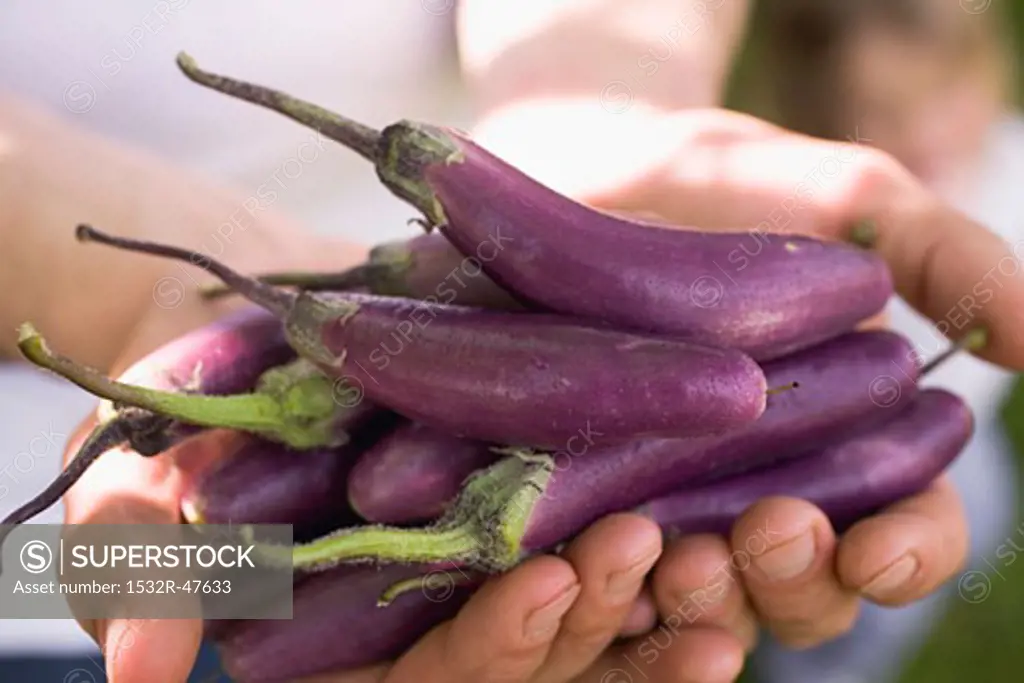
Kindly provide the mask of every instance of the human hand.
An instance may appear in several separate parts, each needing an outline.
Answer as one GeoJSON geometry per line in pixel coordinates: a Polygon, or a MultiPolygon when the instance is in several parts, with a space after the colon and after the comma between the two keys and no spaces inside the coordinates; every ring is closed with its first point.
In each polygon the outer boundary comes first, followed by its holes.
{"type": "MultiPolygon", "coordinates": [[[[756,259],[760,240],[771,240],[771,233],[794,232],[841,240],[860,221],[872,221],[877,235],[876,249],[890,264],[900,296],[936,323],[935,343],[915,350],[924,357],[943,351],[947,342],[979,324],[988,329],[989,341],[981,356],[1012,369],[1024,369],[1021,309],[1024,297],[1017,254],[998,237],[939,200],[887,155],[860,144],[855,129],[843,144],[790,133],[754,118],[721,110],[699,110],[668,114],[638,107],[618,117],[592,108],[554,114],[538,104],[532,113],[511,107],[480,124],[480,141],[548,184],[603,209],[652,215],[667,222],[707,229],[753,229],[762,234],[743,246],[748,259],[756,259]],[[542,124],[562,116],[575,127],[542,124]]],[[[806,648],[837,637],[852,627],[863,600],[894,607],[924,598],[956,573],[966,558],[968,532],[959,496],[945,475],[927,490],[857,524],[838,538],[822,511],[802,500],[775,498],[761,501],[738,520],[730,537],[698,536],[670,541],[654,572],[653,585],[659,616],[664,622],[682,624],[680,639],[692,627],[716,627],[732,636],[731,644],[751,649],[762,626],[788,647],[806,648]]],[[[720,264],[730,277],[742,278],[742,261],[720,264]]],[[[698,656],[707,663],[728,653],[708,646],[698,656]]]]}
{"type": "MultiPolygon", "coordinates": [[[[476,681],[499,675],[523,681],[615,680],[607,678],[628,664],[621,652],[606,649],[617,635],[634,633],[654,620],[651,600],[637,602],[645,577],[661,552],[660,530],[644,518],[622,515],[601,521],[569,546],[561,557],[538,557],[483,587],[453,621],[440,625],[396,663],[318,679],[343,681],[428,679],[476,681]],[[538,612],[553,600],[557,603],[544,611],[546,628],[537,627],[538,612]]],[[[232,452],[240,442],[232,432],[214,431],[188,441],[153,459],[119,449],[105,453],[67,495],[66,523],[179,523],[181,498],[199,472],[232,452]]],[[[113,619],[81,623],[103,648],[112,681],[184,681],[198,651],[204,624],[199,620],[147,620],[113,619]]],[[[159,344],[205,321],[208,310],[191,310],[192,300],[172,312],[162,310],[145,319],[113,374],[159,344]]],[[[675,674],[689,670],[685,664],[699,643],[687,641],[647,670],[665,680],[681,680],[675,674]]],[[[89,419],[69,445],[73,454],[96,421],[89,419]]],[[[742,664],[742,652],[737,648],[724,665],[736,669],[742,664]]],[[[721,640],[724,636],[713,634],[708,638],[721,640]]]]}
{"type": "Polygon", "coordinates": [[[726,632],[692,629],[685,638],[665,646],[659,657],[645,661],[633,654],[649,637],[655,618],[653,602],[640,596],[645,576],[661,553],[661,531],[652,521],[629,513],[605,517],[579,536],[560,556],[548,555],[531,558],[507,573],[492,579],[474,594],[455,618],[434,628],[398,661],[364,669],[302,679],[302,683],[472,683],[498,680],[509,683],[622,683],[639,679],[670,683],[731,681],[742,667],[743,653],[726,632]],[[707,662],[699,656],[702,649],[713,649],[719,656],[707,662]]]}

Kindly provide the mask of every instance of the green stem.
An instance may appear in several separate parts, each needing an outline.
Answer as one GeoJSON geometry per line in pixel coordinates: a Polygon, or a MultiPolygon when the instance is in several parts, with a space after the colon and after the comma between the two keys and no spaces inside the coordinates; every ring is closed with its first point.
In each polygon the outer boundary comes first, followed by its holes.
{"type": "Polygon", "coordinates": [[[19,329],[19,349],[29,361],[70,381],[92,394],[120,405],[142,409],[186,423],[209,428],[229,428],[257,434],[299,449],[339,444],[344,435],[334,434],[334,418],[340,408],[334,400],[334,385],[326,376],[309,374],[289,386],[269,385],[265,391],[227,396],[209,396],[168,392],[130,385],[111,379],[94,369],[79,365],[67,358],[52,352],[32,325],[26,323],[19,329]]]}
{"type": "Polygon", "coordinates": [[[920,372],[922,376],[929,374],[943,364],[948,360],[962,351],[978,351],[984,348],[988,340],[988,334],[986,329],[982,328],[975,328],[970,330],[960,339],[944,351],[923,366],[920,372]]]}
{"type": "Polygon", "coordinates": [[[877,228],[875,222],[869,219],[865,219],[856,223],[851,230],[849,236],[849,241],[855,245],[865,249],[871,249],[876,245],[878,237],[877,228]]]}
{"type": "Polygon", "coordinates": [[[318,131],[325,136],[353,150],[369,161],[376,162],[378,158],[378,146],[381,135],[380,131],[306,101],[293,97],[282,92],[202,70],[191,56],[181,51],[177,57],[177,63],[182,72],[193,82],[222,93],[263,107],[279,113],[318,131]]]}
{"type": "Polygon", "coordinates": [[[108,235],[82,223],[76,227],[76,237],[82,242],[97,242],[125,251],[159,256],[189,263],[214,275],[236,293],[278,317],[284,324],[289,343],[300,356],[324,366],[337,367],[345,360],[325,345],[322,332],[326,325],[343,323],[358,311],[358,304],[334,298],[318,298],[312,294],[285,291],[241,274],[209,255],[160,243],[108,235]]]}
{"type": "Polygon", "coordinates": [[[410,121],[401,121],[378,130],[277,90],[202,70],[191,56],[181,51],[177,58],[178,67],[193,82],[230,96],[274,111],[315,130],[373,162],[382,183],[398,196],[423,212],[428,228],[446,223],[443,207],[422,175],[424,170],[429,165],[446,165],[464,160],[460,142],[443,128],[410,121]]]}
{"type": "MultiPolygon", "coordinates": [[[[367,265],[361,265],[353,268],[338,272],[283,272],[267,273],[256,277],[259,281],[265,284],[274,286],[293,287],[307,291],[343,291],[367,286],[367,265]]],[[[200,288],[200,294],[205,299],[212,300],[234,293],[232,289],[222,283],[215,283],[200,288]]]]}
{"type": "Polygon", "coordinates": [[[446,594],[449,590],[453,591],[458,586],[471,585],[479,581],[479,577],[470,576],[456,569],[460,573],[458,578],[453,577],[450,571],[433,571],[422,576],[404,580],[391,585],[378,597],[377,607],[389,607],[399,596],[418,590],[427,595],[435,591],[446,594]]]}
{"type": "Polygon", "coordinates": [[[264,544],[257,547],[257,554],[273,565],[291,563],[292,568],[309,571],[322,571],[343,563],[374,561],[390,563],[449,563],[490,573],[504,571],[518,563],[522,555],[522,544],[533,510],[543,496],[554,467],[554,460],[548,455],[523,454],[507,457],[479,472],[468,480],[450,511],[434,525],[424,528],[373,526],[344,529],[312,541],[289,548],[264,544]]]}

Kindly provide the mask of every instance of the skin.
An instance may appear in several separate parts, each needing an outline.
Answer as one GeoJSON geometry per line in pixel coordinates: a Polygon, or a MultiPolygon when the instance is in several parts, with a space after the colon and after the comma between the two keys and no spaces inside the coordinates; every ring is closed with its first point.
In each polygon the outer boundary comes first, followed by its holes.
{"type": "MultiPolygon", "coordinates": [[[[749,3],[727,3],[691,35],[678,40],[676,53],[654,73],[638,73],[638,55],[660,43],[673,19],[686,15],[680,4],[647,0],[642,44],[598,20],[607,7],[599,0],[569,0],[545,17],[540,0],[521,3],[534,28],[509,26],[507,17],[488,22],[485,1],[469,0],[461,15],[462,31],[488,37],[464,57],[470,78],[484,90],[484,114],[475,132],[480,143],[555,189],[607,210],[643,214],[707,229],[748,228],[840,238],[857,220],[873,220],[880,236],[877,247],[892,267],[900,296],[936,323],[935,344],[917,351],[929,357],[973,324],[988,325],[992,338],[982,357],[1015,371],[1024,367],[1024,322],[1016,312],[1024,301],[1024,286],[1010,248],[985,228],[946,205],[892,154],[856,145],[886,133],[878,126],[850,129],[849,142],[839,145],[789,133],[759,120],[717,109],[730,48],[689,60],[687,50],[694,45],[735,46],[749,3]],[[527,55],[548,66],[565,59],[556,42],[573,40],[574,54],[581,54],[588,39],[622,57],[617,61],[573,60],[574,80],[583,87],[554,93],[526,78],[501,86],[502,55],[512,64],[527,55]],[[632,84],[628,105],[601,97],[609,83],[632,84]]],[[[737,644],[749,651],[763,629],[793,648],[808,648],[848,632],[864,600],[897,607],[918,600],[955,575],[965,560],[967,530],[958,494],[947,477],[940,477],[928,490],[861,522],[838,539],[822,512],[805,501],[777,497],[758,502],[737,522],[730,537],[698,536],[670,541],[653,574],[653,597],[663,621],[696,610],[698,615],[672,642],[705,637],[711,627],[733,637],[694,652],[688,664],[696,669],[728,658],[737,644]]],[[[902,83],[892,60],[881,60],[892,79],[902,83]]]]}
{"type": "MultiPolygon", "coordinates": [[[[969,180],[977,156],[994,120],[1002,111],[1002,96],[1006,81],[1005,56],[998,41],[990,39],[965,56],[936,41],[912,36],[880,21],[869,23],[853,35],[839,65],[839,76],[845,84],[846,111],[858,113],[864,133],[877,148],[887,150],[926,184],[945,193],[955,192],[958,186],[969,180]]],[[[946,15],[946,21],[963,21],[959,6],[936,5],[935,12],[946,15]]]]}
{"type": "MultiPolygon", "coordinates": [[[[879,249],[893,267],[901,294],[934,320],[944,320],[1008,252],[991,233],[943,204],[887,154],[799,137],[746,117],[713,108],[745,3],[724,3],[721,17],[679,44],[714,48],[705,52],[681,46],[679,54],[703,57],[670,59],[649,80],[650,101],[637,97],[628,111],[612,116],[596,95],[625,68],[635,68],[637,39],[603,35],[626,24],[602,20],[608,3],[578,0],[580,13],[545,40],[545,0],[528,0],[517,5],[533,27],[474,12],[481,2],[464,2],[460,19],[461,36],[483,36],[465,58],[471,83],[491,82],[477,134],[483,143],[556,188],[607,209],[660,215],[667,220],[714,229],[739,225],[838,236],[856,219],[874,218],[880,231],[879,249]],[[606,60],[577,60],[565,67],[571,95],[555,99],[531,90],[531,79],[488,79],[488,62],[479,52],[507,52],[526,37],[534,64],[551,66],[558,44],[574,40],[574,53],[608,55],[606,60]],[[809,173],[838,151],[852,160],[813,193],[784,225],[775,218],[809,173]]],[[[862,598],[896,606],[921,598],[957,571],[965,555],[966,531],[958,496],[944,477],[926,492],[862,522],[838,540],[820,511],[800,500],[763,500],[742,517],[730,538],[690,537],[661,547],[649,522],[619,514],[587,530],[561,557],[538,557],[486,586],[453,621],[440,625],[394,665],[321,677],[320,681],[603,681],[616,669],[639,665],[650,680],[716,683],[735,680],[760,627],[799,648],[821,642],[848,629],[862,598]],[[527,637],[528,616],[574,585],[580,591],[549,614],[548,628],[527,637]],[[878,584],[878,576],[904,556],[915,570],[899,585],[878,584]],[[608,579],[636,564],[635,573],[610,595],[608,579]],[[670,637],[650,630],[658,615],[673,627],[670,637]],[[608,647],[619,632],[635,639],[608,647]],[[650,573],[650,590],[641,591],[645,573],[650,573]],[[695,614],[693,591],[703,591],[695,614]],[[787,542],[804,535],[814,544],[787,542]],[[662,647],[651,656],[651,637],[662,647]]],[[[0,306],[5,326],[32,317],[57,348],[73,350],[77,358],[116,373],[164,341],[219,315],[223,309],[201,307],[191,293],[171,312],[152,305],[153,284],[171,271],[161,261],[114,256],[116,251],[85,251],[64,237],[83,216],[118,233],[156,236],[199,247],[209,231],[240,205],[238,198],[35,116],[4,120],[0,191],[5,211],[0,249],[18,256],[0,275],[3,291],[19,291],[19,299],[0,306]],[[66,278],[41,278],[56,262],[66,278]],[[98,191],[117,183],[125,189],[114,196],[98,191]],[[56,314],[70,309],[81,313],[73,319],[56,314]],[[116,282],[106,276],[117,265],[116,282]]],[[[168,457],[146,460],[118,451],[107,454],[67,497],[67,522],[176,522],[179,495],[194,472],[235,447],[229,434],[192,441],[168,457]]],[[[119,621],[82,624],[105,650],[109,678],[120,683],[185,681],[200,639],[196,622],[119,621]]],[[[315,260],[328,251],[313,238],[294,240],[296,227],[266,213],[230,256],[231,264],[253,272],[288,267],[345,267],[359,258],[336,248],[329,265],[315,260]]],[[[975,315],[991,326],[993,342],[985,357],[1012,369],[1024,370],[1022,279],[996,274],[993,299],[975,315]]],[[[659,35],[682,3],[648,0],[650,25],[628,29],[642,36],[659,35]]]]}

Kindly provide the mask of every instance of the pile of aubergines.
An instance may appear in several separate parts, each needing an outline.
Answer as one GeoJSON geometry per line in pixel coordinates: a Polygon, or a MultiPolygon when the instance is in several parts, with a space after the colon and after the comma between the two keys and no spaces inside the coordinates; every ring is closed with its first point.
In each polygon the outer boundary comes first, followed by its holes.
{"type": "MultiPolygon", "coordinates": [[[[160,418],[163,438],[146,440],[150,456],[216,426],[244,432],[244,446],[200,474],[182,502],[182,521],[192,524],[291,524],[295,531],[293,620],[210,622],[228,670],[240,681],[273,682],[390,660],[456,611],[482,582],[535,554],[556,551],[600,517],[625,510],[649,516],[668,534],[726,533],[742,511],[765,496],[784,495],[810,500],[826,513],[838,531],[929,485],[961,452],[974,431],[971,411],[948,391],[918,387],[927,365],[902,335],[863,324],[884,310],[894,292],[888,265],[868,246],[753,230],[718,232],[632,220],[588,207],[545,187],[451,128],[407,121],[376,130],[273,90],[203,71],[184,53],[178,65],[193,82],[282,113],[371,160],[382,184],[420,213],[423,235],[375,247],[363,264],[334,273],[242,275],[205,254],[108,235],[91,226],[78,226],[79,240],[187,262],[213,274],[222,285],[208,294],[244,297],[254,306],[163,347],[116,381],[83,385],[115,403],[121,419],[160,418]],[[253,401],[218,412],[215,397],[253,401]]],[[[26,327],[21,348],[31,360],[73,378],[68,368],[46,360],[39,334],[26,327]]]]}

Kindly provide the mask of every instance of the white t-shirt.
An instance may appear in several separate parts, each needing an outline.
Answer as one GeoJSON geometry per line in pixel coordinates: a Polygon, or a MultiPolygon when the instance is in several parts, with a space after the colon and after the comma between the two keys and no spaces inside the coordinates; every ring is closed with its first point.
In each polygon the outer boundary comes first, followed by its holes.
{"type": "MultiPolygon", "coordinates": [[[[34,99],[76,123],[145,148],[250,193],[276,176],[285,186],[274,185],[279,199],[274,207],[302,220],[315,231],[343,236],[368,245],[417,233],[405,221],[418,214],[381,186],[368,162],[328,140],[321,149],[305,145],[296,164],[297,150],[316,134],[282,116],[194,85],[178,71],[174,60],[179,49],[189,51],[203,67],[279,88],[378,127],[404,117],[466,125],[467,117],[451,46],[454,0],[304,0],[132,1],[110,0],[99,7],[86,3],[6,0],[0,7],[0,88],[34,99]]],[[[96,403],[81,390],[22,365],[0,365],[0,515],[40,492],[58,470],[64,439],[96,403]]],[[[6,652],[94,650],[92,643],[73,622],[0,620],[0,655],[6,652]]],[[[59,524],[63,510],[54,508],[36,521],[59,524]]]]}

